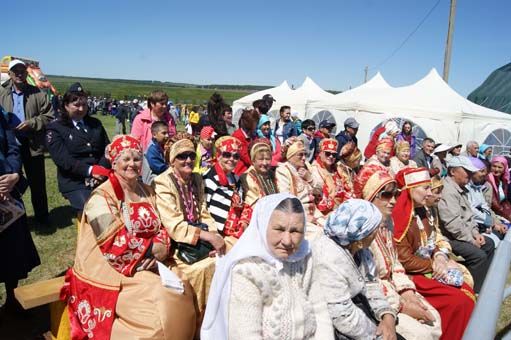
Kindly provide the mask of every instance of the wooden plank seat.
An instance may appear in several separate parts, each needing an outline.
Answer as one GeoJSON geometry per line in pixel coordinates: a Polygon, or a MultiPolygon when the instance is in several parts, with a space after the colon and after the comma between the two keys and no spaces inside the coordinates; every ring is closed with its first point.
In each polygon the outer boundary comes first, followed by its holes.
{"type": "Polygon", "coordinates": [[[16,288],[14,292],[16,298],[25,310],[54,302],[59,300],[60,291],[64,283],[64,276],[37,282],[16,288]]]}

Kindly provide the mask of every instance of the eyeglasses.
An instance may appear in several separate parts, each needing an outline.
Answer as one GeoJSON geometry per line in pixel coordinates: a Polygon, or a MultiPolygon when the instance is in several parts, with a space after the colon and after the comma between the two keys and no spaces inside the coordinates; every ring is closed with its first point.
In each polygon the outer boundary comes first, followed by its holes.
{"type": "Polygon", "coordinates": [[[306,153],[302,152],[298,153],[295,155],[297,158],[302,158],[306,156],[306,153]]]}
{"type": "Polygon", "coordinates": [[[383,200],[389,201],[390,200],[393,198],[397,198],[398,194],[399,196],[399,191],[397,190],[393,190],[395,191],[380,191],[376,196],[376,198],[383,200]]]}
{"type": "Polygon", "coordinates": [[[325,151],[325,153],[324,151],[325,157],[329,158],[330,157],[336,158],[337,154],[336,152],[329,152],[325,151]]]}
{"type": "Polygon", "coordinates": [[[307,131],[314,131],[315,129],[315,127],[311,127],[313,126],[306,128],[307,131]]]}
{"type": "Polygon", "coordinates": [[[175,158],[181,161],[184,161],[190,158],[190,160],[194,161],[196,158],[196,154],[193,152],[187,152],[179,154],[175,158]]]}
{"type": "Polygon", "coordinates": [[[221,158],[230,159],[231,157],[235,160],[239,160],[240,159],[240,155],[238,153],[226,152],[222,152],[221,156],[223,157],[221,158]]]}

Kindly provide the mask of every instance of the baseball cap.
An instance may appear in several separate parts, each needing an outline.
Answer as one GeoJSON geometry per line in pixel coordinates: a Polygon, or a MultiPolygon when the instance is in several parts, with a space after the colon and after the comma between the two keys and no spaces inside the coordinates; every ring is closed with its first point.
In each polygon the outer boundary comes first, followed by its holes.
{"type": "Polygon", "coordinates": [[[8,67],[9,72],[11,69],[17,65],[21,64],[22,65],[26,67],[26,65],[23,61],[16,59],[14,59],[10,61],[8,67]]]}
{"type": "Polygon", "coordinates": [[[337,125],[333,122],[328,121],[330,120],[324,120],[320,122],[319,126],[320,130],[322,128],[331,128],[336,126],[337,125]]]}
{"type": "Polygon", "coordinates": [[[469,159],[468,157],[462,156],[454,156],[447,162],[447,166],[451,168],[452,167],[462,167],[466,170],[470,172],[475,172],[479,170],[472,163],[469,159]]]}
{"type": "Polygon", "coordinates": [[[448,144],[440,144],[434,149],[433,153],[438,153],[448,151],[452,149],[453,147],[448,144]]]}
{"type": "Polygon", "coordinates": [[[276,101],[271,94],[266,94],[261,98],[265,101],[275,102],[276,101]]]}
{"type": "Polygon", "coordinates": [[[356,119],[352,117],[348,117],[344,122],[344,126],[347,127],[355,129],[357,129],[359,128],[359,124],[356,120],[356,119]]]}

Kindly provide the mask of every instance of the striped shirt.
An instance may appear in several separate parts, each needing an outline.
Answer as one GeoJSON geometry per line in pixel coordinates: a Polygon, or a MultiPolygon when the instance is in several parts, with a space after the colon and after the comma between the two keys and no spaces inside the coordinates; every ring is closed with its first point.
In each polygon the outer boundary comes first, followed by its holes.
{"type": "MultiPolygon", "coordinates": [[[[203,175],[205,186],[207,208],[216,223],[217,230],[223,231],[225,223],[226,222],[231,205],[231,201],[234,191],[232,187],[227,187],[220,184],[218,176],[214,167],[212,167],[203,175]]],[[[232,173],[231,175],[237,190],[241,194],[239,178],[232,173]]]]}

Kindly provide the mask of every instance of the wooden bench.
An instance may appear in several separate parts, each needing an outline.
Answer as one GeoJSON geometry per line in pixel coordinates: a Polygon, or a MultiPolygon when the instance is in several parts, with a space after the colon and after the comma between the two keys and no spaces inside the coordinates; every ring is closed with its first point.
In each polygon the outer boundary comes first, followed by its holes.
{"type": "Polygon", "coordinates": [[[51,303],[59,300],[60,290],[64,284],[64,276],[38,282],[15,288],[14,293],[16,298],[25,310],[51,303]]]}
{"type": "Polygon", "coordinates": [[[56,278],[37,282],[16,288],[14,292],[16,298],[25,310],[44,305],[49,304],[50,314],[50,331],[44,334],[45,339],[50,340],[70,340],[70,324],[68,316],[68,312],[66,304],[60,300],[60,291],[64,283],[64,275],[56,278]]]}

